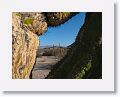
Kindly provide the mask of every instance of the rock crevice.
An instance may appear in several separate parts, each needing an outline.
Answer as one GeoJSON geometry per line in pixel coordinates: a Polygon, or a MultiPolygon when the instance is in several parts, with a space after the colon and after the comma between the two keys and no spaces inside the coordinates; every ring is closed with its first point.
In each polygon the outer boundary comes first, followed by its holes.
{"type": "Polygon", "coordinates": [[[42,14],[40,13],[34,13],[36,14],[30,13],[13,13],[12,16],[12,21],[13,19],[12,26],[12,78],[15,79],[24,79],[29,78],[31,71],[35,62],[36,56],[36,52],[39,45],[39,40],[38,35],[40,35],[44,33],[47,29],[47,24],[44,19],[45,18],[41,18],[42,16],[42,14]],[[32,22],[28,19],[31,18],[32,20],[32,22]]]}
{"type": "Polygon", "coordinates": [[[48,26],[56,26],[60,24],[65,22],[66,21],[71,18],[73,13],[67,12],[69,13],[64,12],[48,13],[49,12],[44,13],[38,12],[13,12],[12,17],[12,78],[15,79],[25,79],[29,78],[31,74],[31,69],[32,71],[35,62],[36,56],[36,52],[38,48],[39,45],[39,41],[38,36],[41,35],[47,31],[48,26]],[[56,15],[57,23],[56,25],[55,19],[53,19],[56,15]],[[49,16],[49,19],[46,18],[49,16]]]}

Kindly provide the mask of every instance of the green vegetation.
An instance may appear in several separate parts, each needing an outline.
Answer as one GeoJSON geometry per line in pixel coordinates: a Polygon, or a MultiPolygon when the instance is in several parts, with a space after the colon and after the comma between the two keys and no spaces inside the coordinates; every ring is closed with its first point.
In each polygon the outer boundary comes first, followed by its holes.
{"type": "Polygon", "coordinates": [[[32,26],[33,20],[32,18],[28,18],[24,20],[24,24],[28,25],[31,24],[32,26]]]}
{"type": "Polygon", "coordinates": [[[86,65],[87,66],[83,68],[87,71],[89,71],[92,66],[91,62],[87,62],[89,63],[86,65]]]}
{"type": "Polygon", "coordinates": [[[89,63],[85,65],[87,66],[81,67],[83,68],[79,71],[81,72],[76,75],[76,79],[80,79],[83,78],[83,77],[87,71],[89,71],[92,66],[91,62],[87,62],[89,63]]]}
{"type": "Polygon", "coordinates": [[[20,17],[23,15],[20,13],[15,14],[20,17]]]}
{"type": "MultiPolygon", "coordinates": [[[[47,77],[45,78],[50,79],[95,79],[102,78],[102,13],[100,12],[88,12],[86,15],[85,22],[81,29],[80,29],[75,41],[70,47],[66,54],[65,53],[67,52],[63,50],[65,49],[56,49],[46,50],[43,55],[54,55],[54,56],[58,54],[59,55],[65,55],[56,65],[54,65],[51,71],[47,77]]],[[[43,13],[46,18],[47,25],[51,27],[59,26],[60,25],[66,22],[78,13],[76,12],[49,12],[47,13],[43,13]]],[[[27,25],[32,25],[33,23],[33,19],[29,17],[30,18],[24,19],[23,17],[23,23],[27,25]]],[[[41,29],[41,27],[37,26],[38,27],[36,31],[37,33],[42,32],[41,29]]],[[[20,16],[21,16],[20,12],[15,15],[20,16]]],[[[27,71],[24,72],[27,74],[27,71]]],[[[79,20],[78,22],[80,22],[79,20]]]]}
{"type": "Polygon", "coordinates": [[[46,78],[49,79],[73,79],[77,78],[82,79],[95,79],[102,78],[102,40],[100,43],[100,41],[102,38],[102,13],[100,12],[88,12],[86,15],[85,22],[81,29],[80,30],[76,38],[76,40],[72,45],[67,53],[64,58],[59,61],[53,68],[49,74],[46,78]]]}

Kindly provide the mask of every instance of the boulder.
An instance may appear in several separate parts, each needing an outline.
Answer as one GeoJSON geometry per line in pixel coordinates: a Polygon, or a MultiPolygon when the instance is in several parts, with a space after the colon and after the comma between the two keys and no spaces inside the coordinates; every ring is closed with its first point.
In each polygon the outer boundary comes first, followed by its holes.
{"type": "MultiPolygon", "coordinates": [[[[102,78],[102,13],[100,12],[88,12],[86,15],[85,22],[84,24],[79,31],[79,32],[76,38],[76,41],[69,47],[70,49],[67,53],[65,57],[58,62],[53,68],[49,74],[46,78],[49,79],[97,79],[102,78]]],[[[80,22],[79,20],[78,22],[80,22]]]]}
{"type": "Polygon", "coordinates": [[[12,15],[12,78],[15,79],[26,79],[30,77],[31,71],[32,70],[35,63],[36,56],[36,52],[38,48],[39,44],[39,40],[38,35],[40,35],[44,33],[47,29],[47,23],[45,21],[44,16],[40,13],[18,13],[14,12],[12,15]]]}

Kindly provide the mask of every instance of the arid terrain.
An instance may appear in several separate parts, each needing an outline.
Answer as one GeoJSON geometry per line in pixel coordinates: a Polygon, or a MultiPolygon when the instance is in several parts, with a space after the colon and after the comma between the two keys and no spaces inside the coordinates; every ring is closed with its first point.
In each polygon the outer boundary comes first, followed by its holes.
{"type": "Polygon", "coordinates": [[[54,56],[42,56],[38,58],[37,57],[36,63],[33,70],[32,75],[32,79],[43,79],[48,75],[51,70],[52,66],[56,64],[54,63],[57,63],[59,60],[60,59],[54,56]]]}
{"type": "Polygon", "coordinates": [[[66,48],[60,47],[47,47],[49,48],[38,49],[37,54],[36,63],[33,69],[32,74],[32,79],[44,79],[46,76],[47,78],[47,76],[51,70],[53,66],[54,65],[59,61],[60,61],[61,58],[66,54],[67,50],[66,48]]]}
{"type": "Polygon", "coordinates": [[[13,12],[12,15],[12,78],[15,79],[32,79],[30,78],[37,79],[90,79],[101,79],[102,77],[102,12],[13,12]],[[53,34],[47,37],[45,36],[45,44],[39,39],[42,39],[41,35],[45,35],[45,32],[46,33],[53,33],[53,34]],[[68,25],[64,30],[61,27],[61,31],[57,31],[57,27],[65,26],[66,23],[70,23],[68,22],[71,21],[72,25],[68,25]],[[75,37],[73,42],[72,38],[74,35],[70,33],[78,33],[75,37]],[[67,34],[63,34],[60,38],[58,33],[65,33],[67,34]],[[82,21],[84,22],[81,26],[77,25],[82,21]],[[71,20],[74,18],[77,19],[77,22],[71,20]],[[79,15],[84,15],[82,14],[86,15],[83,18],[79,15]],[[77,31],[74,28],[78,26],[77,31]],[[46,46],[47,47],[42,48],[40,47],[42,46],[46,46]],[[53,42],[49,41],[49,39],[53,41],[53,42]],[[78,19],[79,18],[77,16],[81,18],[78,19]],[[52,28],[54,29],[49,29],[52,28]]]}

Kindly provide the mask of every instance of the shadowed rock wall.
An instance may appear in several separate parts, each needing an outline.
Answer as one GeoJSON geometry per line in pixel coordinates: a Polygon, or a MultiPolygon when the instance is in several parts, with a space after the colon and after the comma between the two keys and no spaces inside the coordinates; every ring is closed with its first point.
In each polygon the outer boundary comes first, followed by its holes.
{"type": "Polygon", "coordinates": [[[78,34],[75,42],[71,45],[70,49],[65,57],[55,65],[47,77],[49,79],[67,79],[65,78],[72,79],[97,79],[102,78],[102,13],[100,12],[88,12],[86,15],[85,22],[81,29],[80,30],[78,34]]]}

